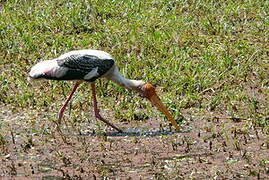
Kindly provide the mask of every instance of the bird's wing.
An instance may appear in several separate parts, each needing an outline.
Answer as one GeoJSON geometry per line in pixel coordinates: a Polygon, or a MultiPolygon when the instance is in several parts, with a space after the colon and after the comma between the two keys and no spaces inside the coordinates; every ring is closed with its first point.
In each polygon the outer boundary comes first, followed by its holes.
{"type": "Polygon", "coordinates": [[[102,76],[114,65],[114,60],[112,59],[103,59],[96,57],[98,56],[90,55],[72,55],[61,59],[57,59],[57,63],[59,67],[65,69],[66,71],[62,77],[60,77],[60,79],[67,80],[80,80],[78,79],[89,81],[93,81],[102,76]]]}

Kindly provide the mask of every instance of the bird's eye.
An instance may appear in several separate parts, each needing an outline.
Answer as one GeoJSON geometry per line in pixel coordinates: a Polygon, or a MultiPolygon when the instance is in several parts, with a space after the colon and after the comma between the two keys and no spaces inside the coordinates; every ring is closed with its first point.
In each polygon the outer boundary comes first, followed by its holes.
{"type": "Polygon", "coordinates": [[[143,93],[139,93],[139,95],[140,97],[145,98],[145,95],[143,93]]]}

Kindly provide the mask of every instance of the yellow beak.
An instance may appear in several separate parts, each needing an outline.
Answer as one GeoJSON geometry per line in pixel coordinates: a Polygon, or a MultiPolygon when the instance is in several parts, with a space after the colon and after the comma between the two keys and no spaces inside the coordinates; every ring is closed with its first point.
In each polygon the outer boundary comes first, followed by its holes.
{"type": "Polygon", "coordinates": [[[150,97],[149,98],[149,99],[151,102],[153,106],[157,107],[157,109],[163,113],[170,121],[175,128],[177,130],[181,129],[180,128],[175,120],[164,105],[161,101],[159,97],[155,94],[150,97]]]}

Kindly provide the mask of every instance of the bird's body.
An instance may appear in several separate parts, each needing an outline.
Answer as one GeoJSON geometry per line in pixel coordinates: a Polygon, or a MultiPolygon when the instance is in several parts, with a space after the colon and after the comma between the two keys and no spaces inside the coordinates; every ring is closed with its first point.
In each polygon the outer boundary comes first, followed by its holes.
{"type": "Polygon", "coordinates": [[[119,73],[118,69],[115,65],[115,61],[111,55],[103,51],[97,50],[77,50],[75,51],[71,51],[62,55],[57,58],[50,60],[40,62],[31,68],[29,75],[30,78],[37,79],[65,80],[82,80],[90,82],[94,82],[98,78],[104,77],[115,82],[116,83],[129,89],[132,89],[133,86],[143,85],[146,82],[142,81],[130,80],[125,78],[119,73]]]}
{"type": "Polygon", "coordinates": [[[109,125],[119,131],[122,131],[100,116],[97,105],[94,81],[99,78],[103,77],[109,80],[111,80],[119,85],[131,90],[133,90],[139,93],[143,96],[151,100],[153,105],[158,106],[156,107],[162,106],[161,111],[165,113],[171,121],[174,126],[178,129],[178,127],[172,117],[169,113],[159,101],[160,101],[155,92],[155,89],[152,85],[141,80],[133,80],[124,78],[120,73],[118,69],[115,64],[113,57],[109,54],[103,51],[97,50],[81,50],[71,51],[62,55],[57,58],[50,60],[40,62],[31,68],[29,75],[30,78],[35,79],[67,80],[76,81],[75,85],[70,95],[62,107],[59,113],[59,121],[62,117],[65,109],[67,105],[80,83],[83,81],[91,82],[92,84],[93,95],[94,105],[94,109],[96,117],[109,125]],[[152,100],[153,97],[156,100],[152,100]]]}
{"type": "Polygon", "coordinates": [[[60,80],[83,80],[87,81],[92,82],[98,78],[101,77],[113,67],[115,63],[113,59],[109,54],[102,51],[92,50],[80,50],[76,51],[72,51],[68,53],[62,55],[55,59],[51,60],[43,61],[39,63],[34,66],[29,74],[29,76],[35,79],[43,78],[47,79],[60,80]]]}

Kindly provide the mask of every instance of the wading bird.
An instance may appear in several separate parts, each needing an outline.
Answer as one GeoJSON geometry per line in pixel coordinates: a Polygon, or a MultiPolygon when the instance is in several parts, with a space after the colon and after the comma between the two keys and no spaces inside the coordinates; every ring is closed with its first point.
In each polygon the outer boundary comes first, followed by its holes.
{"type": "Polygon", "coordinates": [[[114,125],[102,117],[99,112],[97,105],[95,83],[95,79],[103,77],[114,82],[119,85],[125,88],[138,92],[141,96],[146,98],[160,111],[165,114],[175,128],[179,131],[179,127],[175,121],[172,116],[163,104],[160,99],[157,95],[155,91],[155,87],[151,84],[145,82],[141,80],[134,80],[128,79],[122,76],[119,71],[115,64],[115,62],[111,55],[103,51],[97,50],[89,50],[79,50],[71,51],[62,55],[57,58],[50,60],[43,61],[38,63],[32,67],[29,73],[29,77],[32,79],[40,79],[63,80],[71,80],[75,82],[72,90],[70,94],[67,98],[59,111],[58,116],[59,123],[60,123],[67,105],[71,99],[74,93],[80,84],[84,81],[91,83],[93,103],[94,109],[95,117],[120,132],[123,132],[114,125]]]}

